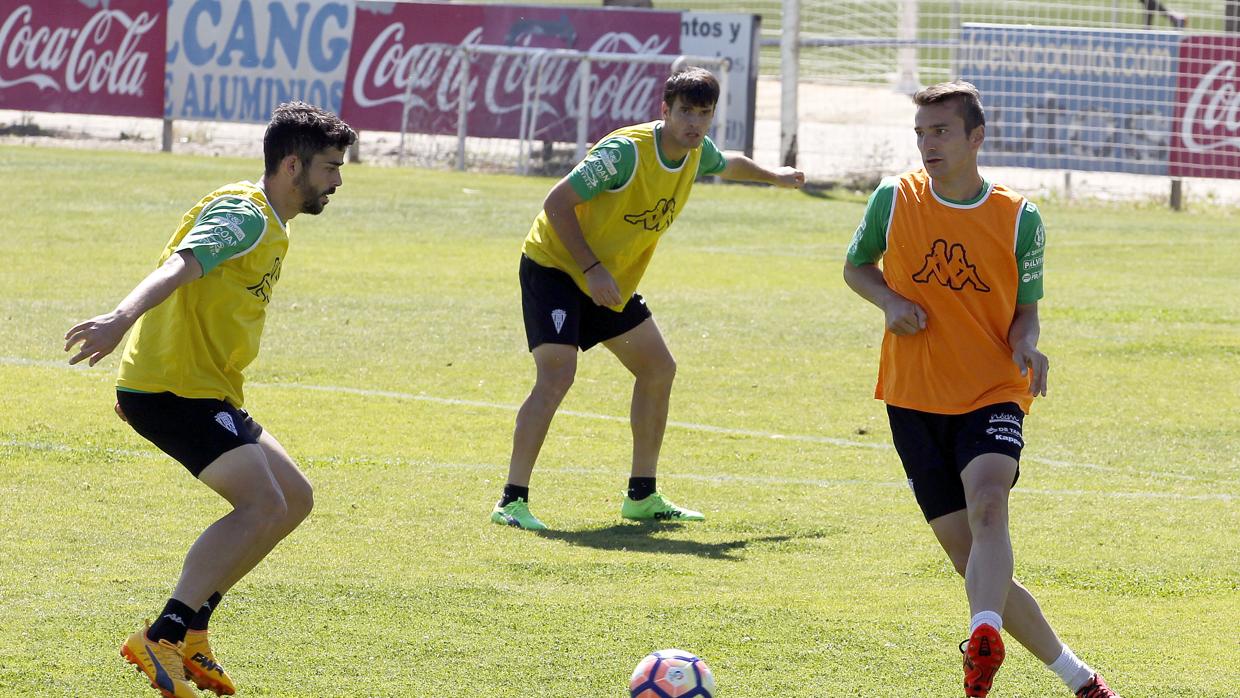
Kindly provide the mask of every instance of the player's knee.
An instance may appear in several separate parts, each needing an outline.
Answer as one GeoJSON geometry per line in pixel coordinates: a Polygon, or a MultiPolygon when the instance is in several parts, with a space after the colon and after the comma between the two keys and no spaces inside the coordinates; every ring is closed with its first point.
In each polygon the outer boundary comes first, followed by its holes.
{"type": "Polygon", "coordinates": [[[303,481],[295,486],[284,490],[284,497],[287,508],[286,522],[291,528],[299,524],[309,516],[314,506],[314,497],[313,488],[308,481],[303,481]]]}
{"type": "Polygon", "coordinates": [[[969,508],[969,515],[970,525],[972,529],[996,527],[1006,525],[1007,517],[1008,488],[998,485],[988,485],[979,488],[974,492],[969,508]]]}
{"type": "Polygon", "coordinates": [[[653,384],[670,386],[674,381],[677,369],[677,363],[673,357],[667,354],[664,358],[650,360],[638,378],[653,384]]]}
{"type": "Polygon", "coordinates": [[[575,367],[561,367],[554,369],[540,372],[535,388],[535,394],[544,399],[558,404],[565,396],[574,383],[575,377],[575,367]]]}
{"type": "Polygon", "coordinates": [[[272,486],[255,490],[244,504],[238,507],[238,510],[250,520],[250,525],[257,529],[272,530],[284,527],[289,511],[288,503],[281,489],[272,483],[272,486]]]}

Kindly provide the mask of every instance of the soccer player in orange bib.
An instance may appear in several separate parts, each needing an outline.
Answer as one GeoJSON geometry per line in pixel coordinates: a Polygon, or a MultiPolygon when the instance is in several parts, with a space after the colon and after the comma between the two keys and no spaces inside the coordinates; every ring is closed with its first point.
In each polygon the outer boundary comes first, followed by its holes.
{"type": "Polygon", "coordinates": [[[1008,525],[1008,496],[1019,475],[1023,419],[1035,396],[1047,394],[1048,359],[1037,347],[1040,332],[1037,302],[1042,296],[1045,233],[1037,206],[1010,190],[981,177],[976,158],[985,136],[985,117],[976,87],[957,81],[930,86],[914,95],[916,137],[924,168],[884,180],[874,192],[847,252],[843,278],[856,293],[884,311],[885,325],[875,397],[886,402],[894,443],[918,503],[930,527],[964,581],[972,616],[969,639],[962,643],[965,696],[984,698],[1004,657],[1003,628],[1057,674],[1078,698],[1110,698],[1118,695],[1054,633],[1030,592],[1013,578],[1013,558],[1008,525]]]}
{"type": "Polygon", "coordinates": [[[135,431],[182,464],[198,480],[229,502],[234,509],[208,527],[187,551],[178,584],[153,624],[136,629],[120,650],[165,698],[198,697],[195,686],[226,696],[236,692],[233,681],[216,660],[208,641],[208,623],[222,596],[302,522],[312,509],[312,486],[280,443],[243,409],[243,372],[257,355],[268,306],[290,244],[289,220],[302,213],[318,215],[339,186],[345,149],[356,140],[356,133],[335,115],[303,102],[278,105],[264,135],[265,174],[258,182],[240,181],[217,188],[186,212],[162,252],[159,263],[112,311],[85,321],[67,331],[65,351],[75,351],[68,363],[86,360],[92,366],[113,351],[132,326],[117,378],[115,410],[135,431]]]}

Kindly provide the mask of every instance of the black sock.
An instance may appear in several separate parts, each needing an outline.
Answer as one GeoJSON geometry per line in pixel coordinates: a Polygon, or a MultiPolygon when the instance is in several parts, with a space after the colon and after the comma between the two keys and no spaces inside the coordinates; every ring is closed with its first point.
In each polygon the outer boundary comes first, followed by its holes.
{"type": "Polygon", "coordinates": [[[644,499],[656,491],[656,477],[632,477],[629,479],[628,492],[629,498],[636,501],[644,499]]]}
{"type": "Polygon", "coordinates": [[[155,642],[166,640],[174,644],[183,641],[188,628],[188,623],[196,613],[193,608],[171,597],[166,604],[158,619],[150,627],[147,633],[148,639],[155,642]]]}
{"type": "Polygon", "coordinates": [[[524,487],[510,484],[506,484],[503,491],[503,494],[499,503],[499,507],[503,507],[519,499],[524,499],[528,504],[529,500],[529,490],[528,486],[524,487]]]}
{"type": "Polygon", "coordinates": [[[213,610],[217,608],[222,598],[222,594],[218,591],[213,594],[196,613],[189,624],[189,630],[202,631],[208,630],[208,624],[213,610]]]}

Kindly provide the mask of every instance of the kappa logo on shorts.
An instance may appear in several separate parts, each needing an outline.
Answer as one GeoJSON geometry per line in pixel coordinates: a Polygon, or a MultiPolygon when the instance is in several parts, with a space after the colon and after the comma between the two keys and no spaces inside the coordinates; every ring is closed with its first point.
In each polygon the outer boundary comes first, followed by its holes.
{"type": "Polygon", "coordinates": [[[231,414],[222,411],[217,413],[214,418],[216,422],[236,436],[239,434],[231,414]]]}
{"type": "Polygon", "coordinates": [[[556,309],[551,312],[551,315],[557,334],[560,334],[567,315],[566,311],[562,309],[556,309]]]}

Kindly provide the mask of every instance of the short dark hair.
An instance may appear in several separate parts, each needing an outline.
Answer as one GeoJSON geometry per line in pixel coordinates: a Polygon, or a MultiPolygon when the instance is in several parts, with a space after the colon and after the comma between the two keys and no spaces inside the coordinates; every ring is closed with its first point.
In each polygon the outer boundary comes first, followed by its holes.
{"type": "Polygon", "coordinates": [[[922,106],[952,101],[956,102],[958,109],[958,113],[962,116],[966,134],[970,133],[978,126],[985,124],[985,115],[982,107],[978,90],[972,83],[962,80],[957,80],[929,86],[919,91],[912,97],[915,105],[922,106]]]}
{"type": "Polygon", "coordinates": [[[712,73],[702,68],[693,67],[672,74],[665,83],[663,98],[665,104],[670,107],[674,104],[676,98],[680,97],[683,103],[696,107],[706,107],[715,106],[718,102],[720,90],[719,83],[712,73]]]}
{"type": "Polygon", "coordinates": [[[278,170],[280,162],[290,154],[298,156],[305,164],[309,164],[315,154],[332,147],[345,150],[357,140],[357,133],[333,113],[304,102],[296,101],[281,104],[274,109],[263,139],[265,174],[273,174],[278,170]]]}

